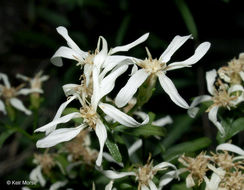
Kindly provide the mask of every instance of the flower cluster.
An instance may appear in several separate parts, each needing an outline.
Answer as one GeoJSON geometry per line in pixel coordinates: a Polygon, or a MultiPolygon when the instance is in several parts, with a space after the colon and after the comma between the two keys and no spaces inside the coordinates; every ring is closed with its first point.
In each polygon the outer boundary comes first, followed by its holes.
{"type": "Polygon", "coordinates": [[[198,186],[204,181],[206,184],[206,190],[224,190],[233,189],[240,190],[244,188],[244,161],[243,163],[244,155],[244,151],[237,146],[228,143],[224,143],[217,146],[216,153],[211,153],[211,155],[207,155],[204,151],[194,158],[183,155],[179,158],[179,162],[183,164],[186,168],[181,169],[180,173],[186,172],[190,172],[186,179],[186,185],[188,188],[193,187],[197,184],[198,186]],[[236,154],[239,156],[234,156],[231,152],[236,154]],[[211,174],[210,180],[208,175],[211,174]]]}
{"type": "Polygon", "coordinates": [[[200,109],[196,107],[199,103],[210,101],[212,102],[210,106],[207,110],[209,119],[217,128],[222,136],[226,136],[226,132],[221,124],[218,120],[218,109],[223,108],[230,110],[237,107],[237,105],[244,101],[244,91],[242,77],[243,77],[244,67],[243,54],[240,54],[239,59],[234,59],[229,62],[227,66],[223,66],[217,71],[214,69],[206,73],[207,88],[210,95],[203,95],[195,97],[188,110],[188,114],[192,117],[196,117],[195,116],[198,111],[200,109]]]}

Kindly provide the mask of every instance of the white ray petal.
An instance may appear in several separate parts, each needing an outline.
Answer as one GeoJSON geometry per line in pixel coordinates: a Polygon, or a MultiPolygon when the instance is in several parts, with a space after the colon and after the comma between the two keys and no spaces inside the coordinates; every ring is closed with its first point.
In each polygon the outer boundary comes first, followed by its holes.
{"type": "Polygon", "coordinates": [[[94,57],[94,63],[96,67],[100,70],[100,69],[105,61],[108,55],[108,48],[107,41],[101,36],[100,35],[99,40],[102,40],[102,48],[98,54],[94,57]]]}
{"type": "Polygon", "coordinates": [[[76,118],[80,118],[81,117],[80,113],[76,112],[71,113],[69,114],[59,118],[55,118],[54,120],[47,124],[35,130],[34,132],[42,132],[46,131],[46,134],[48,134],[54,130],[55,130],[56,125],[60,124],[61,123],[65,123],[71,120],[72,119],[76,118]]]}
{"type": "Polygon", "coordinates": [[[61,58],[65,58],[74,60],[78,61],[78,62],[83,60],[84,58],[72,49],[67,47],[62,46],[62,47],[59,48],[51,58],[50,60],[51,62],[52,63],[57,66],[61,67],[63,64],[63,62],[61,58]]]}
{"type": "Polygon", "coordinates": [[[82,130],[87,126],[83,124],[79,126],[74,128],[62,128],[55,130],[52,132],[47,136],[42,139],[37,141],[36,146],[38,148],[46,148],[54,146],[59,143],[68,141],[72,139],[77,136],[80,132],[82,130]]]}
{"type": "Polygon", "coordinates": [[[57,190],[62,187],[66,185],[68,182],[69,181],[65,180],[63,181],[57,181],[50,186],[49,190],[57,190]]]}
{"type": "Polygon", "coordinates": [[[142,184],[141,186],[141,190],[150,190],[146,185],[142,184]]]}
{"type": "Polygon", "coordinates": [[[238,84],[234,84],[236,85],[232,85],[228,90],[228,94],[231,94],[233,92],[239,91],[243,92],[244,90],[243,86],[238,84]]]}
{"type": "Polygon", "coordinates": [[[158,190],[158,189],[152,180],[149,180],[148,184],[150,188],[150,190],[158,190]]]}
{"type": "Polygon", "coordinates": [[[158,72],[157,75],[159,79],[159,81],[161,85],[164,90],[170,97],[173,102],[177,105],[181,107],[186,109],[190,107],[189,106],[185,100],[180,96],[175,86],[171,80],[162,72],[158,72]]]}
{"type": "Polygon", "coordinates": [[[188,67],[196,63],[197,62],[206,54],[210,47],[210,43],[209,42],[205,42],[201,44],[200,44],[195,51],[194,55],[187,59],[183,61],[177,62],[172,63],[167,66],[170,67],[166,70],[172,70],[181,68],[186,67],[188,67]]]}
{"type": "Polygon", "coordinates": [[[11,86],[7,75],[3,73],[0,73],[0,81],[2,78],[4,85],[5,86],[8,88],[11,88],[11,86]]]}
{"type": "Polygon", "coordinates": [[[31,180],[35,182],[39,182],[40,183],[42,187],[44,187],[46,183],[46,181],[41,172],[42,168],[39,164],[37,167],[32,170],[29,177],[30,179],[31,180]]]}
{"type": "Polygon", "coordinates": [[[220,122],[217,121],[217,114],[219,107],[220,106],[215,106],[209,111],[208,116],[209,120],[216,126],[222,136],[225,136],[225,132],[223,127],[220,122]]]}
{"type": "Polygon", "coordinates": [[[173,169],[177,170],[175,166],[172,164],[168,162],[162,162],[158,164],[153,167],[153,170],[162,170],[168,167],[172,167],[173,169]]]}
{"type": "Polygon", "coordinates": [[[27,95],[33,93],[43,93],[43,91],[44,90],[40,89],[35,88],[37,89],[32,88],[32,89],[23,88],[19,90],[16,94],[17,95],[27,95]]]}
{"type": "Polygon", "coordinates": [[[206,75],[207,87],[208,91],[212,96],[214,93],[214,89],[215,91],[214,85],[215,79],[217,75],[217,73],[215,69],[212,70],[207,72],[206,71],[206,75]]]}
{"type": "Polygon", "coordinates": [[[157,120],[152,122],[153,125],[163,127],[161,126],[165,126],[165,125],[173,123],[173,122],[172,118],[168,115],[166,116],[161,118],[157,120]]]}
{"type": "Polygon", "coordinates": [[[167,48],[161,55],[159,59],[161,61],[166,63],[170,60],[172,55],[185,43],[188,39],[192,37],[192,35],[187,35],[189,36],[175,36],[173,40],[170,43],[167,48]]]}
{"type": "Polygon", "coordinates": [[[90,82],[91,76],[92,75],[93,65],[89,64],[85,64],[84,67],[84,71],[86,84],[87,88],[90,82]]]}
{"type": "Polygon", "coordinates": [[[193,178],[191,174],[189,174],[186,178],[186,186],[187,188],[191,188],[191,187],[195,186],[195,183],[193,178]]]}
{"type": "Polygon", "coordinates": [[[159,182],[159,188],[160,190],[166,185],[172,181],[173,179],[177,177],[177,172],[175,171],[170,171],[168,172],[162,176],[159,182]]]}
{"type": "Polygon", "coordinates": [[[111,181],[110,180],[109,184],[106,185],[105,190],[112,190],[113,184],[115,182],[111,181]]]}
{"type": "MultiPolygon", "coordinates": [[[[65,102],[61,104],[57,112],[56,111],[56,115],[54,117],[53,121],[55,121],[60,118],[64,110],[70,102],[72,102],[75,98],[76,100],[76,96],[73,96],[71,97],[65,102]]],[[[57,124],[55,125],[54,125],[51,127],[46,129],[46,135],[50,133],[56,129],[57,124]]]]}
{"type": "Polygon", "coordinates": [[[48,75],[44,75],[42,76],[38,79],[42,82],[46,81],[50,78],[49,77],[48,75]]]}
{"type": "Polygon", "coordinates": [[[94,65],[92,77],[93,83],[93,93],[91,99],[91,104],[94,110],[96,111],[98,103],[99,103],[100,99],[100,90],[99,75],[99,68],[98,68],[95,66],[94,65]]]}
{"type": "Polygon", "coordinates": [[[244,150],[237,146],[232,144],[226,143],[222,144],[221,144],[216,147],[216,151],[222,150],[226,150],[240,155],[244,156],[244,150]]]}
{"type": "Polygon", "coordinates": [[[240,71],[239,74],[242,80],[243,82],[244,80],[244,72],[242,71],[240,71]]]}
{"type": "Polygon", "coordinates": [[[139,149],[142,145],[142,139],[139,139],[128,148],[128,152],[129,156],[130,156],[139,149]]]}
{"type": "Polygon", "coordinates": [[[103,150],[105,142],[106,142],[107,136],[107,132],[105,127],[103,123],[99,120],[98,120],[95,130],[95,132],[97,136],[99,141],[100,149],[96,162],[97,167],[98,166],[101,166],[103,154],[103,150]]]}
{"type": "Polygon", "coordinates": [[[134,172],[118,172],[110,170],[106,170],[102,171],[103,174],[110,179],[117,179],[122,178],[128,176],[136,176],[136,173],[134,172]]]}
{"type": "Polygon", "coordinates": [[[126,85],[120,90],[115,99],[115,103],[119,108],[125,106],[131,99],[136,92],[138,88],[142,85],[149,75],[144,69],[139,69],[135,74],[131,76],[126,85]]]}
{"type": "Polygon", "coordinates": [[[112,91],[115,85],[115,83],[116,79],[126,71],[128,67],[127,65],[124,65],[120,67],[119,68],[112,72],[101,81],[100,90],[100,99],[112,91]]]}
{"type": "Polygon", "coordinates": [[[81,86],[77,84],[65,84],[67,85],[63,85],[62,87],[66,97],[71,95],[75,95],[73,94],[77,93],[77,90],[75,90],[81,86]]]}
{"type": "Polygon", "coordinates": [[[195,118],[196,114],[198,113],[199,109],[198,107],[194,107],[201,103],[206,101],[210,101],[212,98],[211,96],[207,95],[200,95],[202,96],[198,96],[194,98],[191,104],[189,109],[187,111],[188,114],[191,118],[195,118]]]}
{"type": "Polygon", "coordinates": [[[70,47],[79,54],[82,55],[86,55],[86,52],[82,51],[77,45],[70,37],[68,34],[68,32],[66,28],[62,26],[60,26],[56,28],[57,32],[66,40],[69,47],[70,47]]]}
{"type": "Polygon", "coordinates": [[[0,100],[0,111],[2,111],[6,116],[7,113],[5,107],[5,106],[2,100],[0,100]]]}
{"type": "Polygon", "coordinates": [[[16,77],[17,78],[21,79],[25,81],[30,81],[31,79],[31,78],[21,74],[17,74],[16,77]]]}
{"type": "Polygon", "coordinates": [[[123,125],[127,126],[128,127],[139,127],[140,125],[144,125],[148,123],[149,121],[149,117],[148,117],[141,123],[137,122],[136,120],[119,110],[113,106],[109,104],[101,103],[100,102],[99,106],[103,111],[104,113],[108,115],[116,121],[117,121],[123,125]]]}
{"type": "Polygon", "coordinates": [[[27,115],[31,115],[33,113],[25,107],[22,102],[23,101],[18,100],[20,99],[15,98],[11,98],[10,100],[10,104],[17,109],[23,112],[27,115]]]}
{"type": "Polygon", "coordinates": [[[149,33],[147,33],[143,35],[139,38],[133,42],[129,44],[121,46],[117,46],[117,47],[111,49],[109,53],[111,55],[115,53],[123,51],[127,51],[139,44],[145,41],[145,39],[146,41],[149,35],[149,33]]]}

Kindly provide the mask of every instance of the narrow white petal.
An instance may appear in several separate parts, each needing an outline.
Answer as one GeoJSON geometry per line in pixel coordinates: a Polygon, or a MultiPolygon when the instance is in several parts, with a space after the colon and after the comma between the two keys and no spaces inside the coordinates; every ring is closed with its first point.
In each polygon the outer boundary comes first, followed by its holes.
{"type": "Polygon", "coordinates": [[[242,80],[244,81],[244,72],[242,71],[240,71],[239,74],[242,80]]]}
{"type": "Polygon", "coordinates": [[[62,47],[59,48],[51,58],[50,60],[51,62],[52,63],[57,66],[61,67],[63,64],[63,63],[61,58],[65,58],[74,60],[78,61],[82,61],[83,59],[84,58],[72,49],[67,47],[62,46],[62,47]]]}
{"type": "Polygon", "coordinates": [[[206,75],[207,87],[208,91],[212,96],[214,93],[214,88],[215,90],[214,85],[215,79],[217,75],[217,73],[215,69],[212,70],[207,72],[206,71],[206,75]]]}
{"type": "Polygon", "coordinates": [[[148,123],[149,121],[149,117],[148,117],[141,123],[137,122],[136,120],[124,113],[119,110],[113,106],[109,104],[101,103],[100,102],[99,106],[103,111],[105,114],[109,115],[109,116],[123,125],[127,126],[128,127],[139,127],[140,125],[144,125],[148,123]]]}
{"type": "MultiPolygon", "coordinates": [[[[55,116],[54,117],[53,121],[55,121],[60,118],[64,110],[70,102],[72,102],[75,98],[76,100],[76,96],[73,96],[71,97],[65,102],[61,104],[55,116]]],[[[53,126],[46,129],[46,135],[50,133],[56,129],[57,124],[55,125],[53,125],[53,126]]],[[[78,115],[77,117],[79,117],[78,115]]]]}
{"type": "Polygon", "coordinates": [[[217,121],[217,114],[219,107],[217,106],[215,106],[209,111],[208,116],[209,120],[216,126],[222,136],[225,136],[225,132],[223,127],[220,122],[217,121]]]}
{"type": "Polygon", "coordinates": [[[87,88],[90,82],[91,77],[93,68],[93,65],[89,64],[85,64],[84,68],[84,72],[86,81],[86,84],[87,88]]]}
{"type": "Polygon", "coordinates": [[[142,145],[142,139],[139,139],[129,147],[128,152],[129,156],[130,156],[139,149],[142,145]]]}
{"type": "Polygon", "coordinates": [[[101,35],[99,38],[99,41],[101,38],[102,42],[102,48],[100,52],[94,57],[94,63],[96,67],[100,70],[100,69],[108,55],[108,49],[107,42],[101,35]]]}
{"type": "Polygon", "coordinates": [[[165,125],[173,123],[173,122],[172,118],[168,115],[166,116],[161,118],[157,120],[152,122],[153,125],[163,127],[161,126],[165,126],[165,125]]]}
{"type": "Polygon", "coordinates": [[[186,179],[186,186],[187,188],[191,188],[191,187],[195,186],[195,183],[193,178],[191,174],[189,174],[186,179]]]}
{"type": "Polygon", "coordinates": [[[199,109],[198,107],[194,107],[201,103],[206,101],[210,101],[212,97],[208,95],[200,95],[202,96],[198,96],[194,98],[191,104],[189,109],[187,111],[188,115],[192,118],[195,118],[196,114],[198,113],[199,109]]]}
{"type": "Polygon", "coordinates": [[[42,82],[46,81],[50,78],[49,77],[48,75],[44,75],[42,76],[38,79],[42,82]]]}
{"type": "Polygon", "coordinates": [[[216,151],[223,150],[229,151],[240,155],[244,156],[244,150],[237,146],[232,144],[226,143],[222,144],[221,144],[216,147],[216,151]]]}
{"type": "Polygon", "coordinates": [[[177,177],[177,172],[175,171],[170,171],[168,172],[162,176],[159,182],[159,189],[161,189],[166,185],[172,181],[173,179],[177,177]]]}
{"type": "Polygon", "coordinates": [[[43,90],[41,89],[36,89],[38,88],[34,89],[30,89],[24,88],[22,89],[21,89],[15,94],[20,95],[27,95],[31,93],[43,93],[43,90]]]}
{"type": "Polygon", "coordinates": [[[164,90],[170,97],[173,102],[177,105],[181,107],[186,109],[190,107],[189,106],[185,100],[180,96],[175,86],[171,80],[162,72],[159,72],[157,75],[159,79],[159,81],[161,85],[164,90]]]}
{"type": "Polygon", "coordinates": [[[37,167],[32,170],[29,177],[30,179],[31,180],[35,182],[39,182],[43,188],[44,185],[45,187],[46,181],[41,172],[42,168],[39,164],[37,167]]]}
{"type": "Polygon", "coordinates": [[[120,90],[115,99],[115,103],[119,108],[125,106],[131,99],[136,92],[138,88],[142,85],[149,75],[144,69],[139,69],[135,74],[131,76],[126,85],[120,90]]]}
{"type": "Polygon", "coordinates": [[[66,185],[66,184],[69,182],[65,180],[63,181],[58,181],[54,183],[50,186],[49,190],[57,190],[62,187],[66,185]]]}
{"type": "Polygon", "coordinates": [[[25,81],[30,81],[30,78],[21,74],[17,74],[16,77],[17,78],[21,79],[25,81]]]}
{"type": "Polygon", "coordinates": [[[237,85],[232,85],[228,90],[228,94],[231,94],[233,92],[239,91],[243,92],[244,90],[244,89],[242,85],[236,84],[237,85]]]}
{"type": "Polygon", "coordinates": [[[105,142],[106,142],[107,136],[107,132],[105,127],[103,123],[99,120],[98,120],[95,130],[95,132],[97,136],[99,141],[100,149],[96,162],[97,167],[98,166],[101,166],[103,154],[103,150],[105,142]]]}
{"type": "Polygon", "coordinates": [[[83,124],[79,126],[74,128],[64,128],[58,129],[52,132],[47,136],[40,140],[38,140],[36,144],[37,148],[46,148],[54,146],[59,143],[68,141],[72,139],[77,136],[80,132],[82,130],[87,126],[83,124]]]}
{"type": "Polygon", "coordinates": [[[65,84],[67,85],[63,85],[62,87],[66,97],[71,96],[69,95],[73,95],[77,93],[77,88],[78,88],[81,86],[77,84],[65,84]]]}
{"type": "Polygon", "coordinates": [[[56,125],[60,124],[61,123],[65,123],[71,120],[72,119],[76,118],[80,118],[81,117],[80,113],[76,112],[72,112],[74,113],[71,113],[62,117],[58,118],[55,118],[54,120],[47,124],[35,130],[34,132],[43,132],[48,130],[48,131],[47,135],[48,134],[54,130],[55,130],[56,125]]]}
{"type": "Polygon", "coordinates": [[[145,39],[146,41],[149,35],[149,33],[147,33],[145,34],[133,42],[129,44],[121,46],[117,46],[117,47],[111,49],[109,53],[111,55],[115,53],[123,51],[127,51],[141,43],[145,41],[145,39]]]}
{"type": "Polygon", "coordinates": [[[133,113],[135,115],[139,117],[143,120],[145,120],[146,119],[148,115],[144,112],[140,111],[137,111],[133,113]]]}
{"type": "Polygon", "coordinates": [[[91,99],[91,103],[95,111],[97,108],[98,103],[100,100],[100,90],[99,75],[99,68],[98,68],[95,66],[94,66],[92,75],[93,85],[93,93],[91,99]]]}
{"type": "Polygon", "coordinates": [[[115,182],[111,181],[110,180],[109,184],[106,185],[105,190],[112,190],[113,184],[115,182]]]}
{"type": "Polygon", "coordinates": [[[158,190],[158,189],[152,180],[149,180],[148,184],[149,183],[150,190],[158,190]]]}
{"type": "Polygon", "coordinates": [[[100,99],[112,91],[115,85],[115,83],[116,79],[126,71],[128,67],[127,65],[124,65],[120,67],[119,68],[112,72],[101,81],[100,91],[101,91],[100,95],[100,99]]]}
{"type": "Polygon", "coordinates": [[[141,190],[150,190],[146,185],[142,184],[141,186],[141,190]]]}
{"type": "Polygon", "coordinates": [[[138,70],[138,68],[136,64],[134,64],[131,71],[130,76],[134,75],[138,70]]]}
{"type": "Polygon", "coordinates": [[[218,190],[219,183],[221,182],[221,178],[215,173],[214,172],[211,176],[211,177],[210,181],[206,176],[204,176],[204,180],[206,184],[206,186],[205,190],[218,190]]]}
{"type": "Polygon", "coordinates": [[[68,32],[66,28],[62,26],[58,27],[56,29],[59,34],[66,40],[69,47],[70,47],[79,54],[84,55],[87,53],[83,51],[77,46],[77,45],[70,37],[68,34],[68,32]]]}
{"type": "Polygon", "coordinates": [[[128,176],[135,176],[137,175],[133,172],[118,172],[110,170],[106,170],[102,171],[103,174],[110,179],[117,179],[122,178],[128,176]]]}
{"type": "Polygon", "coordinates": [[[153,167],[153,170],[160,170],[164,169],[168,167],[172,167],[173,169],[177,170],[175,166],[172,164],[168,162],[162,162],[158,164],[153,167]]]}
{"type": "Polygon", "coordinates": [[[0,81],[2,79],[4,84],[7,88],[11,88],[11,86],[7,75],[3,73],[0,73],[0,81]]]}
{"type": "Polygon", "coordinates": [[[171,58],[172,55],[185,43],[188,39],[192,37],[192,35],[187,35],[189,36],[175,36],[174,38],[168,46],[167,48],[162,54],[159,59],[160,60],[163,62],[167,63],[171,58]]]}
{"type": "Polygon", "coordinates": [[[166,70],[172,70],[181,68],[186,67],[188,67],[196,63],[197,62],[206,54],[210,47],[210,43],[209,42],[205,42],[201,44],[200,44],[195,51],[194,55],[187,59],[183,61],[177,62],[172,63],[167,66],[170,67],[166,70]]]}
{"type": "Polygon", "coordinates": [[[10,101],[11,105],[17,109],[23,112],[27,115],[31,115],[32,112],[26,108],[20,100],[16,98],[11,98],[10,101]]]}
{"type": "Polygon", "coordinates": [[[2,100],[0,100],[0,111],[1,111],[5,114],[7,114],[5,107],[5,106],[2,100]]]}

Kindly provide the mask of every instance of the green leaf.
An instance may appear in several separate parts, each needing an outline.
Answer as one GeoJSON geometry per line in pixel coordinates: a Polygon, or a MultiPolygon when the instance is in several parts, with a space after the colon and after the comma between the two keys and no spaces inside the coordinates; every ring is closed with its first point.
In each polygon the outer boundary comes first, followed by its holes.
{"type": "Polygon", "coordinates": [[[193,36],[195,38],[199,37],[198,36],[198,33],[196,25],[193,17],[189,8],[185,2],[184,0],[175,0],[176,5],[180,12],[185,23],[188,30],[193,36]]]}
{"type": "Polygon", "coordinates": [[[182,184],[176,184],[172,185],[171,190],[192,190],[192,188],[187,188],[185,183],[180,183],[182,184]]]}
{"type": "Polygon", "coordinates": [[[166,148],[170,147],[173,143],[177,141],[184,133],[188,131],[190,127],[194,120],[187,115],[182,115],[175,118],[173,118],[173,124],[171,124],[171,128],[172,130],[168,133],[166,138],[164,139],[162,145],[166,148]]]}
{"type": "Polygon", "coordinates": [[[1,133],[0,138],[0,148],[1,148],[3,144],[9,136],[10,136],[17,130],[13,130],[11,129],[6,131],[5,131],[1,133]]]}
{"type": "Polygon", "coordinates": [[[122,157],[117,144],[113,141],[112,142],[111,138],[108,138],[106,141],[106,145],[109,150],[109,151],[111,155],[114,159],[115,160],[120,163],[121,161],[122,163],[122,157]]]}
{"type": "Polygon", "coordinates": [[[195,140],[186,142],[179,144],[176,145],[168,149],[163,155],[165,160],[169,160],[175,158],[173,157],[178,156],[184,153],[191,152],[196,152],[194,151],[200,150],[207,147],[211,144],[211,140],[210,139],[206,137],[202,137],[195,140]]]}
{"type": "Polygon", "coordinates": [[[233,121],[232,119],[222,119],[221,124],[222,122],[222,126],[223,126],[226,133],[225,137],[221,137],[219,132],[218,131],[217,139],[219,143],[222,143],[228,140],[235,135],[244,130],[244,117],[240,117],[242,118],[239,118],[233,121]]]}

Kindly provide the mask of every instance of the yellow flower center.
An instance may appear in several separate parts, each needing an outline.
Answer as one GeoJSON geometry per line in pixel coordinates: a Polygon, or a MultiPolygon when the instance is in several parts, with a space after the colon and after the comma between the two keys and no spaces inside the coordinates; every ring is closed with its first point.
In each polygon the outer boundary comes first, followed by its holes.
{"type": "Polygon", "coordinates": [[[91,128],[95,129],[97,121],[99,118],[99,117],[94,109],[90,106],[85,106],[81,108],[80,107],[80,112],[84,122],[88,124],[91,128]]]}

